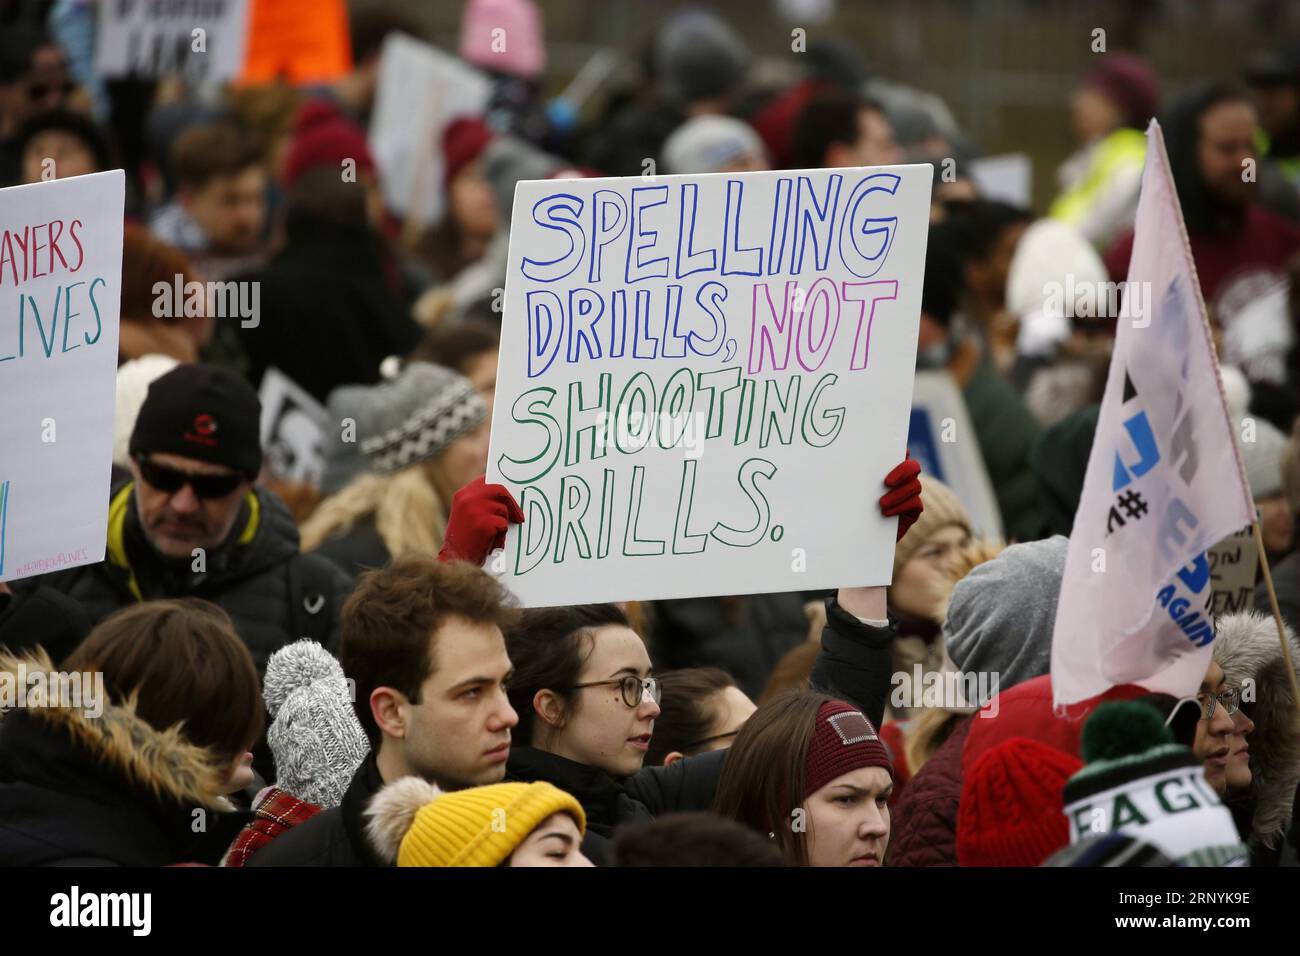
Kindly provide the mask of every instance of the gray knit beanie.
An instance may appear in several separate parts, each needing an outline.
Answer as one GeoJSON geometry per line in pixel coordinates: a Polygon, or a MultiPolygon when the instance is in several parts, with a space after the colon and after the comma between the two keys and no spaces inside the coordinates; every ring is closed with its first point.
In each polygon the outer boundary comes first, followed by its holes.
{"type": "Polygon", "coordinates": [[[276,786],[296,797],[324,808],[338,806],[353,776],[369,751],[369,743],[353,709],[349,688],[339,662],[318,643],[304,639],[280,649],[270,657],[265,671],[263,696],[272,719],[267,738],[277,768],[276,786]]]}
{"type": "Polygon", "coordinates": [[[654,70],[660,87],[667,95],[681,103],[727,96],[742,85],[749,69],[749,51],[740,36],[716,14],[701,7],[679,10],[662,26],[655,40],[653,55],[654,70]]]}
{"type": "Polygon", "coordinates": [[[1254,420],[1254,441],[1238,441],[1246,471],[1252,497],[1257,500],[1281,494],[1283,486],[1283,465],[1288,443],[1285,435],[1270,422],[1257,416],[1254,420]]]}
{"type": "Polygon", "coordinates": [[[1069,540],[1059,535],[1047,539],[1013,545],[1002,551],[997,557],[976,567],[954,586],[942,630],[949,656],[963,673],[996,673],[999,690],[1004,691],[1017,684],[1049,672],[1052,636],[1069,540]]]}
{"type": "Polygon", "coordinates": [[[374,471],[381,474],[395,473],[413,464],[434,458],[454,440],[478,427],[488,417],[487,405],[467,378],[451,370],[431,363],[415,362],[404,368],[396,378],[349,395],[356,403],[356,438],[361,451],[374,471]]]}

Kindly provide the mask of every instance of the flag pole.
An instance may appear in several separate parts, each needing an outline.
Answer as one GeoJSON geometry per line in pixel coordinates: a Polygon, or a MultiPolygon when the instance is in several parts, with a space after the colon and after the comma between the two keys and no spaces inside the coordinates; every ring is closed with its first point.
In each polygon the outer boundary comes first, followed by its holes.
{"type": "Polygon", "coordinates": [[[1296,706],[1300,709],[1300,685],[1298,685],[1291,653],[1290,643],[1286,638],[1285,630],[1278,603],[1262,537],[1259,521],[1257,519],[1252,526],[1263,576],[1285,663],[1287,674],[1296,706]]]}

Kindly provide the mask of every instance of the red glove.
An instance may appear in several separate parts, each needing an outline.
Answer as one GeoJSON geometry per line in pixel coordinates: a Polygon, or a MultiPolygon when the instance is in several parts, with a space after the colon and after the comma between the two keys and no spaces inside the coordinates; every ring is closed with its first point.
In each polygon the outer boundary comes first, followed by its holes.
{"type": "Polygon", "coordinates": [[[885,477],[884,482],[890,489],[880,500],[881,513],[886,517],[899,516],[899,521],[896,540],[901,540],[911,526],[919,517],[923,510],[921,498],[920,465],[914,460],[910,460],[910,452],[907,458],[897,466],[885,477]]]}
{"type": "Polygon", "coordinates": [[[492,551],[503,546],[507,529],[511,523],[523,523],[524,514],[510,492],[502,485],[488,485],[484,476],[480,476],[461,488],[453,497],[444,543],[438,556],[440,560],[465,560],[481,566],[492,551]]]}

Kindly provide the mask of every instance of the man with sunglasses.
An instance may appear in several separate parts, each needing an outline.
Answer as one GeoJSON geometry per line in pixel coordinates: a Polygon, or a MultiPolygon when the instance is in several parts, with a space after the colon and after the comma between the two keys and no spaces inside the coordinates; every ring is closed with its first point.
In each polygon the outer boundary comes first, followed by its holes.
{"type": "Polygon", "coordinates": [[[263,461],[259,437],[260,403],[253,389],[235,373],[215,366],[181,364],[151,384],[129,443],[132,479],[114,488],[110,501],[106,561],[30,579],[24,586],[51,585],[83,604],[94,622],[123,606],[150,599],[196,597],[216,603],[229,613],[261,673],[269,656],[283,645],[307,636],[333,651],[338,647],[339,610],[351,587],[345,575],[324,558],[300,554],[298,532],[289,510],[272,492],[253,486],[263,461]]]}

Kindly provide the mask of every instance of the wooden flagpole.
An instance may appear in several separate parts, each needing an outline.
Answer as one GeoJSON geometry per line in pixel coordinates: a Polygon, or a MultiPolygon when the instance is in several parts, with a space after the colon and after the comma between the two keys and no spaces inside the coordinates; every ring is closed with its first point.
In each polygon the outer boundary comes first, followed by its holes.
{"type": "Polygon", "coordinates": [[[1300,709],[1300,684],[1298,684],[1291,653],[1290,643],[1287,639],[1269,567],[1259,522],[1257,519],[1252,525],[1262,571],[1285,663],[1296,707],[1300,709]]]}

